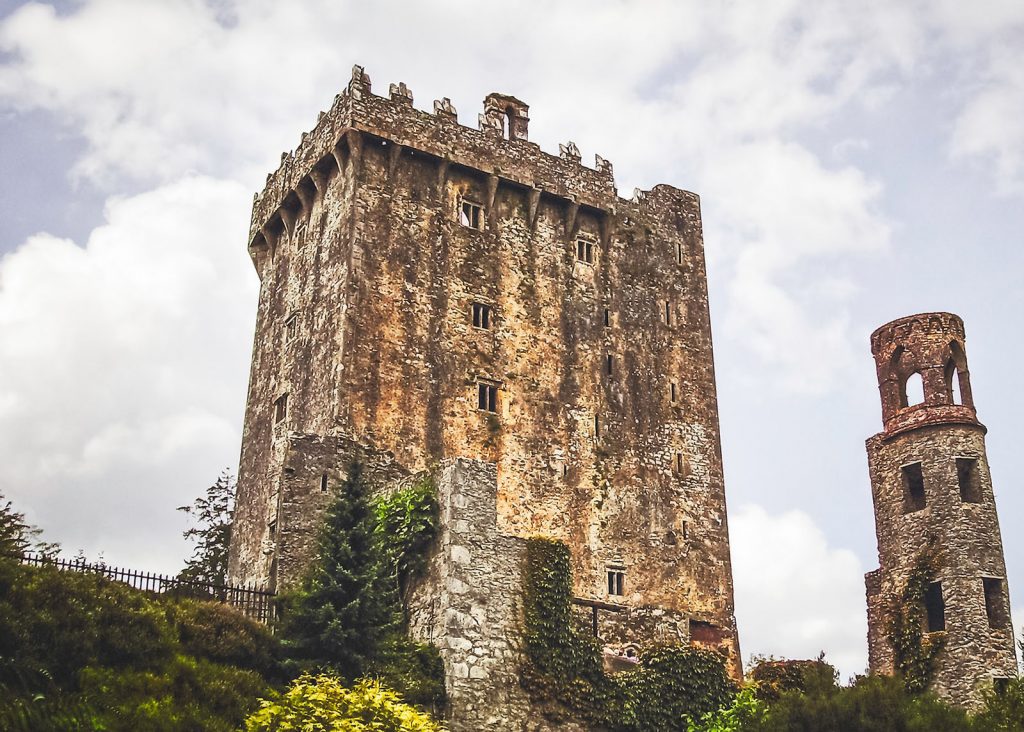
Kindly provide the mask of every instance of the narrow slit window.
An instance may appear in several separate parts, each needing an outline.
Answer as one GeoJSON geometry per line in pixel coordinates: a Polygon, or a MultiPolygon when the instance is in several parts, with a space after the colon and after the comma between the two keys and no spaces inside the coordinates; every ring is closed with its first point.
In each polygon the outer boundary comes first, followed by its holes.
{"type": "Polygon", "coordinates": [[[280,396],[274,403],[274,418],[275,424],[281,422],[287,418],[288,410],[288,394],[286,393],[280,396]]]}
{"type": "Polygon", "coordinates": [[[614,371],[614,356],[611,354],[606,354],[606,372],[608,375],[612,375],[614,371]]]}
{"type": "Polygon", "coordinates": [[[664,303],[664,321],[665,325],[672,326],[671,315],[671,302],[666,300],[664,303]]]}
{"type": "Polygon", "coordinates": [[[478,409],[492,413],[497,413],[497,385],[480,382],[478,384],[478,409]]]}
{"type": "Polygon", "coordinates": [[[329,483],[328,474],[324,473],[321,477],[320,482],[320,491],[323,493],[327,493],[329,488],[329,483]]]}
{"type": "Polygon", "coordinates": [[[945,608],[941,582],[933,582],[928,585],[925,594],[925,603],[927,628],[927,632],[936,632],[945,630],[945,608]]]}
{"type": "Polygon", "coordinates": [[[491,307],[488,305],[474,302],[472,306],[472,312],[473,326],[482,329],[491,329],[491,307]]]}
{"type": "Polygon", "coordinates": [[[926,505],[926,499],[922,467],[920,462],[902,466],[901,470],[904,493],[904,513],[910,513],[924,509],[926,505]]]}
{"type": "Polygon", "coordinates": [[[688,521],[684,520],[682,522],[682,534],[684,539],[688,539],[688,521]]]}
{"type": "Polygon", "coordinates": [[[986,612],[990,628],[1004,628],[1007,624],[1007,618],[1005,600],[1004,585],[1002,579],[985,577],[983,580],[983,584],[986,612]]]}
{"type": "Polygon", "coordinates": [[[677,452],[675,455],[675,472],[680,475],[682,475],[684,471],[684,458],[682,452],[677,452]]]}
{"type": "Polygon", "coordinates": [[[594,430],[595,438],[600,438],[600,420],[599,416],[595,415],[594,418],[594,430]]]}
{"type": "Polygon", "coordinates": [[[608,595],[613,596],[624,596],[624,570],[618,569],[609,569],[607,572],[607,583],[608,595]]]}
{"type": "Polygon", "coordinates": [[[670,382],[670,400],[672,404],[676,403],[677,399],[677,386],[676,382],[670,382]]]}
{"type": "Polygon", "coordinates": [[[482,206],[468,201],[462,201],[460,209],[459,220],[462,225],[473,229],[482,230],[483,226],[483,219],[482,206]]]}
{"type": "Polygon", "coordinates": [[[959,489],[962,501],[969,503],[981,503],[981,486],[978,472],[977,459],[971,458],[957,457],[955,459],[959,489]]]}
{"type": "Polygon", "coordinates": [[[607,307],[604,311],[604,327],[611,327],[610,311],[607,307]]]}
{"type": "Polygon", "coordinates": [[[593,264],[593,242],[587,239],[578,239],[576,243],[577,245],[577,260],[589,264],[593,264]]]}
{"type": "Polygon", "coordinates": [[[295,339],[297,335],[298,320],[297,313],[293,313],[285,320],[284,327],[284,341],[287,343],[295,339]]]}
{"type": "Polygon", "coordinates": [[[677,242],[677,264],[683,264],[683,246],[682,242],[677,242]]]}
{"type": "Polygon", "coordinates": [[[268,523],[268,533],[271,538],[275,538],[277,534],[277,520],[273,520],[268,523]]]}

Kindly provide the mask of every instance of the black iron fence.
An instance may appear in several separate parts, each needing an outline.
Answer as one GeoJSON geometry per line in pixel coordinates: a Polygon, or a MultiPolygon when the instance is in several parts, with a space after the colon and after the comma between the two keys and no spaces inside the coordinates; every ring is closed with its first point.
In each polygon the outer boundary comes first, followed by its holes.
{"type": "Polygon", "coordinates": [[[126,584],[136,589],[154,593],[214,601],[226,604],[238,610],[245,615],[259,622],[269,624],[275,618],[275,593],[260,587],[223,585],[121,568],[102,563],[91,563],[76,559],[70,560],[29,552],[13,556],[23,564],[38,566],[49,566],[66,571],[87,572],[99,574],[109,579],[126,584]]]}

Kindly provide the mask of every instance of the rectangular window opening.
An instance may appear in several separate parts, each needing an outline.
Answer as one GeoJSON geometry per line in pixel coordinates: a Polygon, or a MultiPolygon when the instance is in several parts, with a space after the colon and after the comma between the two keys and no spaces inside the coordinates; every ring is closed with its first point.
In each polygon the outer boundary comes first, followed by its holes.
{"type": "Polygon", "coordinates": [[[611,354],[606,354],[606,371],[608,375],[612,375],[614,370],[614,356],[611,354]]]}
{"type": "Polygon", "coordinates": [[[329,487],[329,483],[328,474],[324,473],[321,477],[320,482],[320,489],[322,493],[328,492],[329,487]]]}
{"type": "Polygon", "coordinates": [[[482,206],[465,200],[461,204],[459,218],[460,223],[464,226],[482,231],[483,225],[483,221],[482,206]]]}
{"type": "Polygon", "coordinates": [[[671,326],[671,305],[670,301],[664,301],[664,322],[666,326],[671,326]]]}
{"type": "Polygon", "coordinates": [[[610,314],[610,310],[606,308],[604,311],[604,327],[611,327],[610,314]]]}
{"type": "Polygon", "coordinates": [[[681,452],[677,452],[675,456],[675,473],[682,475],[684,472],[684,457],[681,452]]]}
{"type": "Polygon", "coordinates": [[[295,339],[297,335],[297,313],[293,313],[285,320],[284,327],[284,339],[286,343],[295,339]]]}
{"type": "Polygon", "coordinates": [[[983,583],[986,611],[990,628],[1004,628],[1007,624],[1004,585],[1002,579],[985,577],[983,583]]]}
{"type": "Polygon", "coordinates": [[[594,418],[594,430],[595,438],[600,438],[600,420],[599,416],[595,415],[594,418]]]}
{"type": "Polygon", "coordinates": [[[577,260],[589,264],[593,264],[593,242],[587,239],[577,239],[577,260]]]}
{"type": "Polygon", "coordinates": [[[670,399],[671,403],[675,403],[677,400],[677,386],[676,382],[671,382],[670,387],[670,399]]]}
{"type": "Polygon", "coordinates": [[[474,302],[472,305],[472,312],[473,326],[482,329],[490,329],[491,325],[491,307],[488,305],[474,302]]]}
{"type": "Polygon", "coordinates": [[[478,382],[478,409],[492,413],[497,413],[497,385],[482,382],[478,382]]]}
{"type": "Polygon", "coordinates": [[[607,587],[609,596],[624,596],[624,570],[620,569],[609,569],[607,572],[607,587]]]}
{"type": "Polygon", "coordinates": [[[909,513],[921,510],[926,507],[926,500],[922,468],[922,464],[918,462],[902,466],[901,470],[904,493],[904,513],[909,513]]]}
{"type": "Polygon", "coordinates": [[[288,409],[288,394],[286,393],[280,396],[274,403],[274,418],[275,424],[283,421],[287,417],[288,409]]]}
{"type": "Polygon", "coordinates": [[[277,531],[277,521],[273,520],[268,523],[268,532],[269,536],[273,538],[276,537],[277,531]]]}
{"type": "Polygon", "coordinates": [[[936,632],[945,630],[945,609],[941,582],[933,582],[928,585],[925,594],[926,623],[927,632],[936,632]]]}
{"type": "Polygon", "coordinates": [[[688,539],[688,521],[684,520],[682,522],[682,534],[684,539],[688,539]]]}
{"type": "Polygon", "coordinates": [[[977,459],[957,457],[955,458],[957,475],[961,498],[963,502],[976,503],[981,502],[981,489],[980,480],[978,472],[977,459]]]}
{"type": "Polygon", "coordinates": [[[683,264],[683,246],[682,242],[677,242],[677,264],[683,264]]]}

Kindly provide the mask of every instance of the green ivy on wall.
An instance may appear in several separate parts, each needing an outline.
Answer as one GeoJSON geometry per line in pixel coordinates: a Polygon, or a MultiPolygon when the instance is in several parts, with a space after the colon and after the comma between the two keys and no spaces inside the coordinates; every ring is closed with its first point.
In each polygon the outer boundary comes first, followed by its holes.
{"type": "Polygon", "coordinates": [[[903,679],[908,692],[918,694],[927,690],[934,676],[937,658],[945,644],[946,636],[944,632],[925,633],[926,617],[925,598],[929,585],[937,575],[941,563],[939,553],[932,539],[919,553],[905,584],[893,609],[888,629],[890,642],[893,649],[895,670],[903,679]]]}
{"type": "Polygon", "coordinates": [[[527,663],[523,673],[523,685],[537,704],[545,709],[555,723],[571,717],[591,725],[616,732],[663,731],[686,729],[689,719],[696,719],[727,704],[735,690],[725,671],[724,660],[719,654],[686,646],[656,646],[645,650],[636,669],[613,675],[604,673],[599,641],[576,624],[571,604],[572,579],[568,546],[558,540],[538,538],[528,540],[524,574],[525,636],[527,663]]]}

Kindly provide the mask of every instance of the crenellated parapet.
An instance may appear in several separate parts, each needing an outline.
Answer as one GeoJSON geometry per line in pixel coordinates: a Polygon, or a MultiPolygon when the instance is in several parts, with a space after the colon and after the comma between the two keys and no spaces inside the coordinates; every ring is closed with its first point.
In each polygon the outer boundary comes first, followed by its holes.
{"type": "Polygon", "coordinates": [[[330,176],[353,162],[348,153],[362,142],[356,137],[370,136],[437,159],[439,163],[459,165],[494,175],[498,182],[533,190],[591,209],[607,211],[630,202],[617,198],[612,163],[597,155],[594,169],[583,164],[579,149],[572,141],[559,146],[559,155],[549,154],[528,139],[529,106],[514,97],[495,93],[487,95],[477,129],[460,124],[450,98],[433,101],[433,114],[414,108],[412,91],[403,83],[390,84],[388,97],[372,94],[370,78],[361,66],[355,66],[349,84],[326,112],[321,112],[313,129],[303,134],[297,149],[282,154],[279,168],[267,176],[265,190],[255,195],[249,238],[251,248],[273,243],[277,236],[324,187],[330,176]]]}

